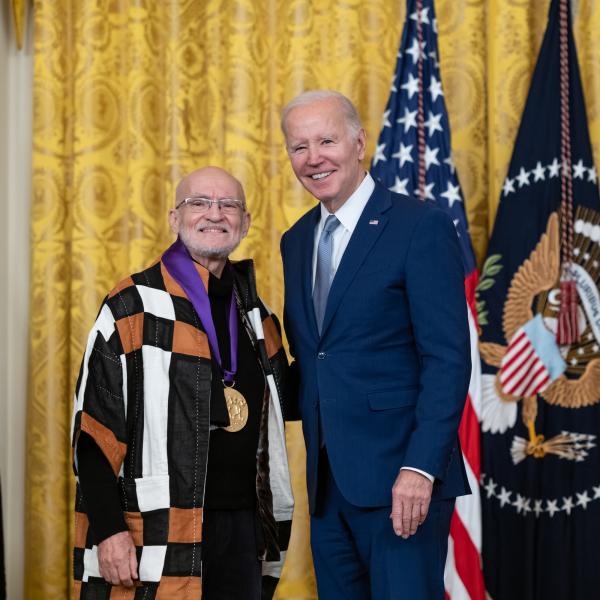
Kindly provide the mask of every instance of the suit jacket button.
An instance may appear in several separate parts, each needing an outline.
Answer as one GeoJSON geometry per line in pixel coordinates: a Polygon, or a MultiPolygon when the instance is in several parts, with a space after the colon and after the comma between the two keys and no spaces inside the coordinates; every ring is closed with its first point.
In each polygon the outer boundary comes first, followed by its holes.
{"type": "Polygon", "coordinates": [[[318,358],[318,359],[322,360],[325,359],[326,355],[326,353],[324,352],[319,352],[317,356],[318,358]]]}

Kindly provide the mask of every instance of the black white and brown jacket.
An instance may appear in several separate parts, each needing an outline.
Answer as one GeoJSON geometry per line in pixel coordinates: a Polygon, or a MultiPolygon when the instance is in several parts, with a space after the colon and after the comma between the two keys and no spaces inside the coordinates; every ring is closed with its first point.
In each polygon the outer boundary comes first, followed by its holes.
{"type": "MultiPolygon", "coordinates": [[[[76,496],[74,560],[74,598],[162,599],[195,600],[201,597],[202,519],[210,424],[211,356],[206,334],[188,297],[159,260],[151,267],[120,282],[104,301],[89,336],[76,387],[72,434],[74,469],[77,476],[76,447],[81,430],[91,436],[109,461],[118,480],[125,519],[137,548],[139,583],[134,589],[107,585],[99,574],[97,554],[79,487],[76,496]]],[[[257,296],[252,260],[233,263],[235,301],[254,346],[266,380],[257,453],[257,505],[265,536],[266,548],[263,564],[264,589],[273,590],[280,575],[289,540],[293,503],[285,444],[284,413],[289,385],[288,361],[281,340],[279,323],[257,296]]],[[[204,285],[208,287],[208,272],[196,264],[204,285]]]]}

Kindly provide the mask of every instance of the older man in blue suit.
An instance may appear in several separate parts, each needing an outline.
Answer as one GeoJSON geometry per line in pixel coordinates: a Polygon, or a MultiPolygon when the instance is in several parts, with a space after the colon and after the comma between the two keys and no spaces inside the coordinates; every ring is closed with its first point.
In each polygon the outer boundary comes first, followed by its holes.
{"type": "Polygon", "coordinates": [[[375,182],[364,169],[365,133],[353,103],[337,92],[312,91],[293,99],[282,111],[282,127],[292,168],[299,181],[320,202],[283,235],[281,250],[284,266],[286,331],[299,376],[300,390],[298,404],[307,450],[307,484],[311,517],[311,542],[320,600],[443,599],[443,575],[451,516],[456,496],[470,493],[457,435],[470,376],[470,347],[462,261],[456,231],[450,218],[434,205],[396,195],[375,182]]]}

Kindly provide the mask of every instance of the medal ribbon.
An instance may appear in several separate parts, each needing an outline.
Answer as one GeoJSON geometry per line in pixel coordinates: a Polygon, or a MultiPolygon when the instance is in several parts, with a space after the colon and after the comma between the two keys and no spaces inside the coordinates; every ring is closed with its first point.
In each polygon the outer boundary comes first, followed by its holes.
{"type": "Polygon", "coordinates": [[[223,373],[224,382],[229,385],[234,384],[234,377],[237,371],[238,322],[233,292],[230,302],[229,318],[230,352],[231,358],[229,371],[223,368],[215,327],[212,315],[208,293],[189,253],[179,238],[163,254],[162,261],[169,273],[186,293],[200,319],[206,333],[212,353],[223,373]]]}

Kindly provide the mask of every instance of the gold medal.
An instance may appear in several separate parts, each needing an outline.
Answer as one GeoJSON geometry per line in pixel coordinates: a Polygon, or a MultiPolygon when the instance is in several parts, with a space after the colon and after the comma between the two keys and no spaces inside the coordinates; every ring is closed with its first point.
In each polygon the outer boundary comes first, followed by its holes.
{"type": "Polygon", "coordinates": [[[243,395],[238,391],[232,387],[225,386],[224,390],[224,394],[230,421],[230,425],[223,428],[225,430],[229,432],[237,432],[244,428],[248,419],[248,405],[243,395]]]}

